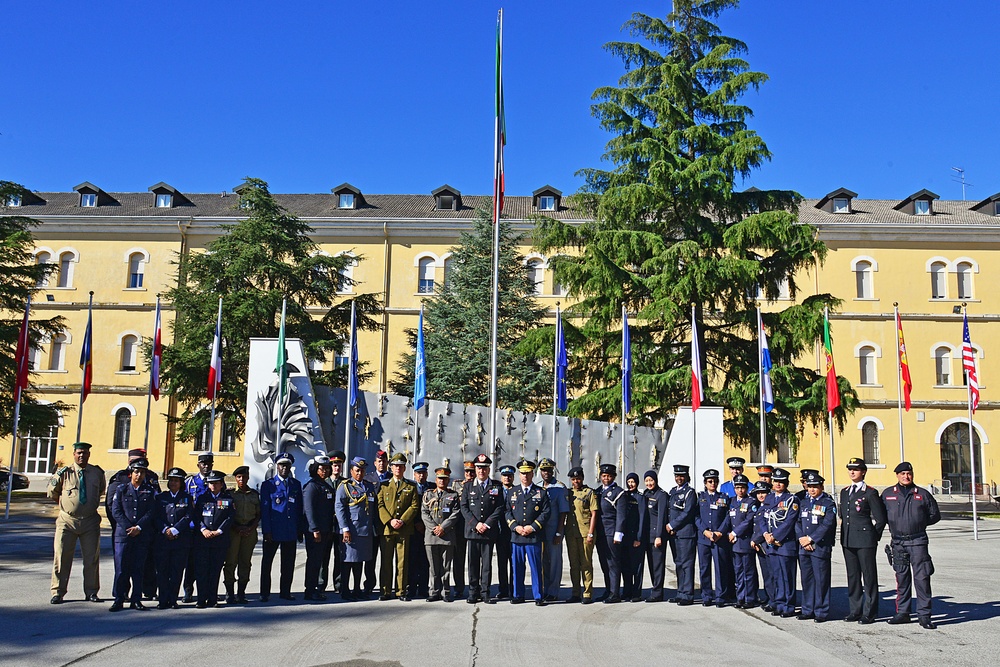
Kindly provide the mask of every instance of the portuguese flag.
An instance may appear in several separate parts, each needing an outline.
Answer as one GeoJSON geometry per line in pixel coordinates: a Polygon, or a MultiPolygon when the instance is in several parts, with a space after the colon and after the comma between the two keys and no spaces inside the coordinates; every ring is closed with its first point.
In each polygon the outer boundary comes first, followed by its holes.
{"type": "Polygon", "coordinates": [[[839,389],[838,385],[830,336],[830,328],[828,314],[828,309],[824,316],[824,349],[826,376],[827,394],[827,409],[830,413],[840,405],[839,389]]]}

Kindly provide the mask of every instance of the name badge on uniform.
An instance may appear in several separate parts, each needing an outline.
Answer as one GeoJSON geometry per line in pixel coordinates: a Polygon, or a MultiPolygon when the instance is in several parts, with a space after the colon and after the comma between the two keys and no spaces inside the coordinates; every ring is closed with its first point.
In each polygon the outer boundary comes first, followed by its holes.
{"type": "Polygon", "coordinates": [[[207,505],[203,508],[202,512],[202,516],[205,517],[212,517],[213,515],[213,511],[211,505],[207,505]]]}
{"type": "Polygon", "coordinates": [[[185,508],[187,505],[187,501],[185,498],[184,500],[180,500],[176,503],[176,507],[181,508],[185,508]]]}
{"type": "Polygon", "coordinates": [[[809,515],[808,511],[804,511],[806,510],[802,511],[800,517],[803,518],[807,518],[809,515]]]}
{"type": "Polygon", "coordinates": [[[715,510],[719,509],[719,507],[718,503],[713,503],[710,505],[710,509],[715,510]]]}
{"type": "Polygon", "coordinates": [[[731,517],[735,517],[737,513],[736,510],[730,510],[729,515],[731,517]]]}
{"type": "Polygon", "coordinates": [[[326,495],[327,500],[329,500],[333,497],[331,492],[327,490],[326,495]]]}
{"type": "Polygon", "coordinates": [[[369,502],[374,502],[375,499],[373,495],[372,494],[368,494],[368,498],[369,502]]]}
{"type": "Polygon", "coordinates": [[[814,525],[817,525],[819,517],[818,516],[814,514],[812,517],[812,521],[810,522],[814,525]]]}
{"type": "Polygon", "coordinates": [[[296,498],[294,496],[290,496],[288,499],[289,504],[290,503],[292,503],[296,502],[296,498]]]}
{"type": "Polygon", "coordinates": [[[494,496],[498,495],[498,490],[495,488],[490,488],[489,493],[489,495],[494,496]]]}

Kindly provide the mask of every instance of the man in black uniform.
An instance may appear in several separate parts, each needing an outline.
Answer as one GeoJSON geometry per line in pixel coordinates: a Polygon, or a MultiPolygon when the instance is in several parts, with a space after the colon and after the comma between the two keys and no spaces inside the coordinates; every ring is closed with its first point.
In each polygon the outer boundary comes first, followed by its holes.
{"type": "MultiPolygon", "coordinates": [[[[421,512],[414,521],[414,531],[408,542],[409,559],[408,582],[411,597],[425,599],[429,596],[429,589],[430,563],[427,557],[425,542],[426,527],[423,522],[421,512]]],[[[429,463],[425,462],[415,462],[412,467],[413,479],[417,486],[418,497],[422,503],[423,494],[433,486],[427,483],[429,463]]]]}
{"type": "Polygon", "coordinates": [[[935,499],[927,490],[913,484],[913,468],[909,462],[902,462],[894,469],[899,483],[885,489],[882,494],[891,536],[891,555],[897,583],[896,614],[888,623],[897,624],[910,623],[911,583],[917,594],[917,612],[920,625],[926,629],[937,629],[931,618],[931,602],[932,596],[930,578],[934,570],[928,547],[927,527],[940,521],[941,515],[935,499]]]}
{"type": "Polygon", "coordinates": [[[877,490],[867,485],[864,480],[867,470],[865,459],[855,457],[850,459],[847,466],[852,483],[841,490],[839,503],[842,517],[840,538],[846,564],[850,612],[844,621],[865,624],[873,623],[878,613],[879,600],[876,556],[876,549],[887,522],[885,507],[877,490]]]}
{"type": "Polygon", "coordinates": [[[626,514],[623,498],[625,491],[616,482],[617,468],[612,464],[602,464],[599,469],[602,484],[599,504],[600,519],[597,525],[598,533],[596,537],[600,563],[605,576],[605,593],[602,600],[606,603],[621,603],[621,570],[626,514]]]}
{"type": "Polygon", "coordinates": [[[677,583],[677,596],[667,600],[683,606],[692,605],[694,592],[694,572],[697,544],[697,532],[696,523],[699,512],[699,505],[695,492],[690,486],[689,465],[674,465],[673,469],[676,486],[669,492],[668,507],[668,522],[666,526],[666,532],[674,544],[673,550],[677,583]]]}
{"type": "MultiPolygon", "coordinates": [[[[498,581],[498,595],[494,598],[497,602],[510,599],[512,578],[512,551],[511,532],[504,517],[502,517],[495,547],[497,559],[498,581]]],[[[514,487],[513,483],[516,470],[512,464],[500,467],[502,501],[505,508],[514,487]]]]}
{"type": "MultiPolygon", "coordinates": [[[[504,494],[500,483],[489,478],[492,461],[486,454],[480,454],[474,458],[475,480],[465,482],[461,495],[460,505],[465,527],[465,536],[467,541],[469,594],[467,602],[471,604],[481,601],[491,604],[495,603],[490,594],[492,570],[493,545],[498,537],[500,521],[505,521],[504,494]]],[[[532,568],[533,582],[539,574],[532,568]]]]}

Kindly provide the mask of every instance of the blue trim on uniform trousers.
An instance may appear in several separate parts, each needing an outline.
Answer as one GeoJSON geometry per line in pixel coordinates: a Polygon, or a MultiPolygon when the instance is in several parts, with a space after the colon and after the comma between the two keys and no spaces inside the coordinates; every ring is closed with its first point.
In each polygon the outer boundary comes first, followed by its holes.
{"type": "Polygon", "coordinates": [[[543,599],[542,572],[542,554],[541,543],[534,543],[524,544],[512,543],[513,573],[513,598],[524,599],[525,595],[525,559],[530,567],[532,575],[532,587],[533,597],[536,601],[543,599]]]}

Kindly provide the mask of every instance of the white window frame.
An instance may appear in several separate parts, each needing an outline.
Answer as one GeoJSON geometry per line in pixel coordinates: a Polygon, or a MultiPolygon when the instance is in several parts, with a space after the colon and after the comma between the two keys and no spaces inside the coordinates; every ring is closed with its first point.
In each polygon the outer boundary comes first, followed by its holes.
{"type": "Polygon", "coordinates": [[[93,193],[80,193],[80,207],[84,208],[88,208],[97,207],[97,194],[93,193]]]}
{"type": "Polygon", "coordinates": [[[338,196],[338,209],[355,209],[356,205],[356,196],[352,193],[340,193],[338,196]]]}
{"type": "Polygon", "coordinates": [[[556,211],[555,201],[556,199],[554,195],[539,195],[538,211],[556,211]]]}
{"type": "Polygon", "coordinates": [[[850,199],[848,198],[837,197],[833,199],[832,213],[839,214],[850,213],[850,199]]]}
{"type": "Polygon", "coordinates": [[[21,207],[22,203],[22,196],[19,194],[12,194],[7,196],[6,203],[6,207],[14,208],[21,207]]]}
{"type": "Polygon", "coordinates": [[[874,291],[874,274],[878,269],[878,264],[876,260],[869,256],[860,256],[853,259],[851,263],[852,270],[855,274],[856,290],[856,300],[875,300],[874,291]],[[860,281],[864,280],[864,275],[858,275],[864,272],[867,276],[867,294],[865,294],[863,289],[858,289],[864,286],[860,281]]]}
{"type": "Polygon", "coordinates": [[[132,332],[125,332],[119,336],[118,345],[120,349],[118,373],[138,373],[138,356],[140,347],[142,342],[142,338],[138,333],[132,332]],[[130,352],[130,358],[126,360],[126,352],[130,352]],[[131,364],[127,364],[126,361],[131,361],[131,364]],[[127,348],[130,344],[132,349],[127,348]]]}
{"type": "Polygon", "coordinates": [[[954,366],[954,362],[956,355],[956,349],[952,344],[944,342],[937,342],[931,346],[930,353],[934,366],[934,387],[950,387],[955,386],[954,366]],[[947,368],[943,369],[943,361],[944,357],[939,355],[939,350],[947,350],[947,368]],[[948,375],[947,382],[940,382],[941,378],[941,370],[947,370],[948,375]]]}
{"type": "Polygon", "coordinates": [[[878,381],[877,359],[882,358],[882,349],[878,344],[870,341],[863,341],[854,346],[854,355],[859,361],[859,386],[874,387],[881,386],[878,381]],[[869,382],[865,382],[865,373],[863,367],[867,356],[862,353],[866,349],[871,349],[871,361],[869,382]]]}
{"type": "Polygon", "coordinates": [[[172,208],[173,204],[173,195],[169,193],[156,193],[155,206],[157,208],[172,208]]]}
{"type": "Polygon", "coordinates": [[[920,199],[913,201],[915,215],[931,215],[931,204],[930,200],[920,199]]]}
{"type": "Polygon", "coordinates": [[[927,269],[931,279],[931,300],[946,300],[948,297],[948,281],[947,276],[948,272],[949,262],[943,258],[934,258],[928,262],[927,269]]]}

